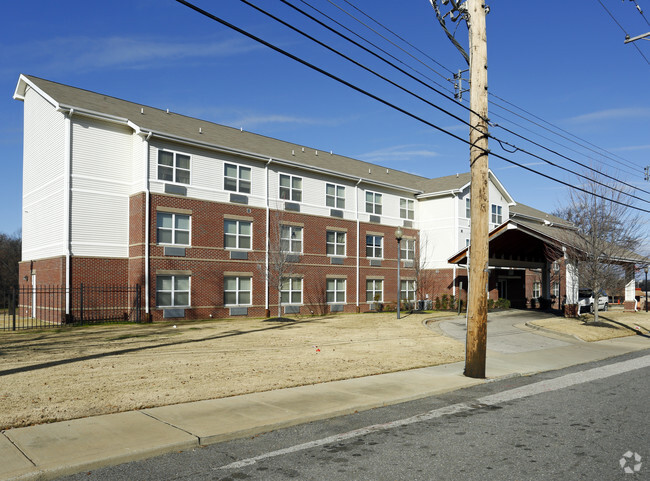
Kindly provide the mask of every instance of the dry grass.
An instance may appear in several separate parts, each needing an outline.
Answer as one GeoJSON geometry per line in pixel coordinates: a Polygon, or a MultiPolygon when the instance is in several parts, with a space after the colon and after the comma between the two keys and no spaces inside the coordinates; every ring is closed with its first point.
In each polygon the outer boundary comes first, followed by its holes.
{"type": "Polygon", "coordinates": [[[433,315],[411,314],[398,321],[393,313],[381,313],[304,318],[281,322],[247,319],[208,321],[173,324],[101,326],[0,333],[0,378],[0,428],[6,428],[206,399],[222,397],[422,367],[463,360],[464,344],[439,335],[424,327],[422,322],[433,315]]]}
{"type": "Polygon", "coordinates": [[[591,342],[634,335],[638,333],[650,336],[650,313],[615,311],[599,312],[599,320],[598,324],[593,323],[594,316],[590,314],[581,315],[579,319],[559,318],[536,321],[532,324],[565,334],[572,335],[584,341],[591,342]]]}

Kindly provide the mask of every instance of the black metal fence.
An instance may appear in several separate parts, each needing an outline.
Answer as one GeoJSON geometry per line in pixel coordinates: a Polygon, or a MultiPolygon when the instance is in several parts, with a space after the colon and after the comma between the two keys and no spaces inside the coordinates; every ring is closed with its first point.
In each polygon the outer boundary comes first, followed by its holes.
{"type": "Polygon", "coordinates": [[[90,324],[128,322],[142,322],[142,295],[140,285],[132,286],[86,286],[82,284],[77,287],[66,288],[57,286],[16,287],[5,292],[0,292],[0,330],[12,330],[85,325],[90,324]]]}

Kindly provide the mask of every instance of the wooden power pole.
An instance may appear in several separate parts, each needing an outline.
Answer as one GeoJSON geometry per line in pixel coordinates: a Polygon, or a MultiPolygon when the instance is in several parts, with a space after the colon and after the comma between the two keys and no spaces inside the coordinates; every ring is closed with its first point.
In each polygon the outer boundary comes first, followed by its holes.
{"type": "Polygon", "coordinates": [[[486,7],[483,0],[467,0],[470,58],[470,157],[471,187],[470,191],[471,227],[469,269],[469,289],[466,348],[465,376],[484,379],[486,367],[488,269],[488,229],[489,213],[488,162],[488,107],[486,17],[486,7]]]}

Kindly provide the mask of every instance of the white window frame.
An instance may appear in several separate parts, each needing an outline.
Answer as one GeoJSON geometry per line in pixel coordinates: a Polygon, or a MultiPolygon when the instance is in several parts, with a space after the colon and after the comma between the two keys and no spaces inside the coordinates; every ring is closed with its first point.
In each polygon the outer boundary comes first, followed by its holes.
{"type": "Polygon", "coordinates": [[[534,281],[532,287],[532,297],[535,298],[539,298],[541,295],[541,283],[538,281],[534,281]]]}
{"type": "Polygon", "coordinates": [[[181,307],[186,308],[191,305],[191,275],[156,275],[156,306],[161,308],[166,307],[181,307]],[[159,300],[159,294],[170,293],[171,297],[171,304],[161,304],[159,300]],[[160,284],[158,283],[164,279],[170,279],[171,283],[171,289],[160,289],[160,284]],[[177,279],[180,281],[186,278],[188,287],[187,290],[177,288],[177,279]],[[187,294],[187,303],[185,304],[177,303],[177,296],[186,292],[187,294]]]}
{"type": "Polygon", "coordinates": [[[303,250],[303,236],[304,230],[302,226],[297,226],[282,224],[284,225],[280,225],[280,243],[282,252],[293,254],[301,254],[303,250]],[[299,244],[299,249],[295,250],[296,244],[299,244]]]}
{"type": "Polygon", "coordinates": [[[303,178],[289,174],[279,174],[279,198],[283,200],[294,202],[302,202],[302,186],[303,178]],[[289,186],[282,186],[283,177],[289,180],[289,186]],[[294,182],[299,182],[299,187],[294,187],[294,182]],[[283,189],[287,193],[283,194],[283,189]]]}
{"type": "Polygon", "coordinates": [[[560,270],[560,265],[558,261],[557,260],[552,262],[552,268],[553,272],[559,272],[560,270]]]}
{"type": "Polygon", "coordinates": [[[346,249],[347,237],[346,232],[331,230],[326,230],[326,255],[334,257],[342,257],[346,256],[346,249]],[[331,243],[329,239],[331,233],[334,235],[334,239],[331,243]],[[339,237],[340,235],[344,236],[342,242],[339,242],[339,237]],[[341,246],[343,253],[339,255],[338,251],[341,246]],[[332,251],[330,253],[330,246],[332,251]]]}
{"type": "Polygon", "coordinates": [[[366,302],[370,303],[375,302],[383,302],[383,290],[384,284],[383,279],[375,279],[369,278],[371,279],[366,279],[366,302]],[[377,294],[380,294],[380,298],[377,300],[374,299],[377,294]],[[381,289],[377,290],[377,285],[379,283],[380,288],[381,289]],[[369,282],[372,287],[373,288],[369,289],[369,282]],[[368,296],[369,293],[372,293],[372,296],[368,296]]]}
{"type": "Polygon", "coordinates": [[[329,304],[346,304],[346,278],[327,278],[326,281],[326,302],[329,304]],[[342,294],[342,299],[338,297],[342,294]],[[334,288],[330,289],[331,285],[334,288]],[[331,296],[332,300],[329,300],[331,296]]]}
{"type": "Polygon", "coordinates": [[[247,166],[231,163],[224,163],[224,185],[224,190],[246,194],[250,194],[252,187],[252,168],[247,166]],[[235,177],[227,175],[228,167],[236,169],[236,175],[235,177]],[[248,179],[242,178],[242,172],[244,172],[247,171],[249,175],[248,179]],[[227,180],[234,182],[234,188],[227,186],[227,180]]]}
{"type": "Polygon", "coordinates": [[[303,301],[303,279],[300,277],[289,277],[282,280],[281,293],[281,301],[283,305],[302,305],[303,301]],[[293,299],[295,293],[300,293],[300,302],[294,302],[293,299]],[[295,289],[295,285],[298,281],[300,285],[299,289],[295,289]],[[285,294],[287,299],[285,301],[285,294]],[[284,288],[288,286],[288,289],[284,288]]]}
{"type": "Polygon", "coordinates": [[[252,276],[243,275],[241,276],[224,276],[224,306],[247,306],[252,305],[252,276]],[[234,289],[227,289],[227,279],[234,279],[236,284],[234,289]],[[231,303],[227,302],[227,296],[230,292],[235,294],[235,303],[231,303]],[[248,280],[249,284],[249,290],[242,288],[242,280],[248,280]],[[246,294],[248,295],[248,302],[241,302],[241,297],[246,294]]]}
{"type": "Polygon", "coordinates": [[[401,279],[400,284],[400,301],[415,301],[415,292],[416,294],[415,280],[401,279]]]}
{"type": "Polygon", "coordinates": [[[382,194],[377,192],[371,191],[366,191],[366,213],[377,215],[382,215],[382,194]]]}
{"type": "Polygon", "coordinates": [[[374,259],[383,259],[383,236],[371,234],[366,234],[366,257],[374,259]],[[368,243],[370,237],[374,240],[378,237],[380,240],[378,248],[374,242],[371,244],[368,243]],[[372,251],[372,255],[368,255],[368,251],[369,247],[372,251]],[[377,256],[377,248],[379,251],[380,256],[377,256]]]}
{"type": "Polygon", "coordinates": [[[400,218],[410,220],[414,220],[414,200],[405,198],[400,198],[400,218]]]}
{"type": "Polygon", "coordinates": [[[182,214],[159,211],[156,215],[156,238],[159,245],[168,245],[191,246],[191,215],[187,214],[182,214]],[[170,216],[172,221],[172,228],[162,227],[159,222],[166,216],[170,216]],[[177,220],[184,217],[186,217],[188,221],[188,229],[177,228],[177,220]],[[161,236],[161,231],[171,232],[172,240],[171,242],[163,242],[160,240],[161,236]],[[187,243],[179,242],[176,235],[180,233],[187,233],[188,241],[187,243]]]}
{"type": "Polygon", "coordinates": [[[552,286],[552,294],[557,298],[559,297],[560,293],[560,286],[559,282],[555,281],[552,286]]]}
{"type": "Polygon", "coordinates": [[[497,204],[492,204],[491,207],[491,219],[493,224],[501,224],[502,222],[502,206],[497,204]]]}
{"type": "Polygon", "coordinates": [[[400,256],[401,260],[415,260],[415,239],[409,239],[403,238],[400,242],[400,256]]]}
{"type": "Polygon", "coordinates": [[[469,196],[465,198],[465,218],[470,219],[471,219],[471,199],[469,196]]]}
{"type": "Polygon", "coordinates": [[[166,182],[176,183],[186,185],[191,185],[191,155],[179,152],[163,149],[158,150],[157,167],[157,179],[166,182]],[[172,155],[172,165],[161,164],[161,155],[168,154],[172,155]],[[178,167],[178,163],[179,157],[186,157],[188,162],[188,168],[178,167]],[[170,169],[172,174],[172,180],[166,179],[163,176],[161,169],[165,172],[165,169],[170,169]],[[178,178],[180,173],[184,173],[187,172],[187,182],[179,181],[178,178]]]}
{"type": "Polygon", "coordinates": [[[224,249],[229,250],[252,250],[253,240],[253,232],[252,221],[241,220],[235,219],[230,219],[226,218],[224,221],[224,249]],[[236,228],[236,233],[228,233],[226,227],[226,223],[231,223],[235,224],[236,228]],[[244,224],[249,224],[250,235],[246,235],[241,233],[241,226],[244,224]],[[228,246],[226,239],[229,237],[233,237],[235,240],[235,246],[228,246]],[[249,241],[249,247],[242,247],[242,243],[241,240],[248,237],[249,241]]]}
{"type": "Polygon", "coordinates": [[[337,185],[339,184],[326,183],[326,196],[325,194],[326,202],[326,206],[337,209],[345,209],[345,186],[337,185]],[[332,194],[328,193],[328,188],[332,188],[334,193],[332,194]]]}

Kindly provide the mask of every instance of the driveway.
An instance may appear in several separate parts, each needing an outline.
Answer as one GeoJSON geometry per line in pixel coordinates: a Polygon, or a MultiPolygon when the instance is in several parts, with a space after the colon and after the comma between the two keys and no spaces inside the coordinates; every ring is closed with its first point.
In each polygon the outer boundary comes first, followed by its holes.
{"type": "MultiPolygon", "coordinates": [[[[494,351],[508,354],[534,351],[569,345],[573,342],[564,338],[529,328],[525,326],[526,322],[548,318],[557,317],[546,313],[536,311],[508,310],[509,311],[489,313],[488,317],[487,338],[487,349],[494,351]]],[[[466,318],[461,318],[439,321],[436,326],[447,336],[465,343],[466,335],[466,318]]]]}

